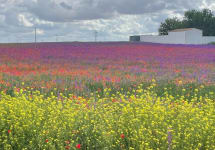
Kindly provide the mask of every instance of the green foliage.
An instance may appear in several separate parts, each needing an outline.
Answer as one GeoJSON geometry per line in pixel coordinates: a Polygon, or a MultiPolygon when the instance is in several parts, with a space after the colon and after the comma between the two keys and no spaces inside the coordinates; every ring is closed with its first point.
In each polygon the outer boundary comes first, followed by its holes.
{"type": "Polygon", "coordinates": [[[164,23],[161,23],[159,30],[159,35],[168,35],[168,31],[172,31],[171,30],[183,28],[184,26],[183,22],[179,20],[179,19],[175,17],[176,18],[170,18],[166,19],[164,23]]]}
{"type": "Polygon", "coordinates": [[[215,18],[213,14],[210,10],[206,9],[201,10],[203,11],[193,10],[185,12],[184,16],[185,16],[184,20],[186,24],[186,27],[191,28],[195,28],[202,29],[203,31],[203,35],[206,36],[214,36],[215,34],[215,28],[214,30],[215,24],[215,18]]]}
{"type": "Polygon", "coordinates": [[[180,20],[177,18],[176,17],[171,19],[172,18],[167,18],[164,23],[161,23],[159,30],[159,34],[162,35],[167,35],[168,31],[175,30],[173,29],[188,28],[195,28],[203,30],[203,35],[206,36],[215,36],[215,28],[214,30],[215,24],[215,17],[210,9],[204,9],[200,11],[198,10],[190,10],[185,12],[184,14],[184,18],[181,20],[180,20]]]}
{"type": "Polygon", "coordinates": [[[209,44],[215,45],[215,42],[210,42],[209,44]]]}

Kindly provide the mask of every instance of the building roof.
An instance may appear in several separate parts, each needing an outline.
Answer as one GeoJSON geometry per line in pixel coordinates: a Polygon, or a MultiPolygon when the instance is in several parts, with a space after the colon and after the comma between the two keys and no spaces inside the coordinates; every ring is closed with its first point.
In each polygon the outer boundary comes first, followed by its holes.
{"type": "Polygon", "coordinates": [[[195,30],[200,30],[196,28],[183,28],[181,29],[177,29],[169,31],[172,32],[180,32],[192,30],[194,29],[195,30]]]}

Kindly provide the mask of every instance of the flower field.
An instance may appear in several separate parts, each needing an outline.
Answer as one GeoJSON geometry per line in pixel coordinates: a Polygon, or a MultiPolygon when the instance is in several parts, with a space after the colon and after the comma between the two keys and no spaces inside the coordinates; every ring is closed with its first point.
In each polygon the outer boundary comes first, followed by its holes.
{"type": "Polygon", "coordinates": [[[146,150],[150,149],[171,150],[191,149],[202,150],[215,150],[215,45],[168,45],[160,44],[119,42],[89,43],[73,42],[75,43],[51,43],[25,44],[0,44],[0,149],[7,150],[57,149],[110,150],[146,150]]]}

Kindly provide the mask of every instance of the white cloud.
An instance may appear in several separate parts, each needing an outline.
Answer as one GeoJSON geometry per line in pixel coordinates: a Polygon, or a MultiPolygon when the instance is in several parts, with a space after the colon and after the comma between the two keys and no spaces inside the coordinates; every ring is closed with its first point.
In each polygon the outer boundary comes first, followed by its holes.
{"type": "Polygon", "coordinates": [[[18,18],[19,22],[25,26],[26,27],[31,27],[34,25],[24,16],[26,15],[20,14],[19,13],[18,18]]]}
{"type": "Polygon", "coordinates": [[[37,34],[42,35],[44,34],[44,30],[38,29],[36,30],[37,34]]]}

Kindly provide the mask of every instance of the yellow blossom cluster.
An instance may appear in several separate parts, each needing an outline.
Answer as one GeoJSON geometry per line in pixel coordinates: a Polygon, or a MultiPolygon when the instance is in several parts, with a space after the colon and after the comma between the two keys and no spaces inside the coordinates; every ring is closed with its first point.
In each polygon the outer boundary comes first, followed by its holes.
{"type": "Polygon", "coordinates": [[[155,83],[143,90],[140,84],[135,92],[128,97],[129,93],[121,93],[120,91],[115,94],[111,94],[111,89],[104,89],[105,96],[101,98],[97,93],[91,93],[90,98],[76,97],[73,94],[67,97],[62,94],[58,96],[53,95],[46,97],[38,91],[33,92],[25,90],[21,90],[15,93],[13,97],[2,92],[0,94],[0,149],[7,150],[14,150],[49,149],[53,150],[66,149],[86,149],[91,150],[95,149],[102,150],[123,149],[146,150],[165,150],[169,149],[180,150],[193,150],[206,149],[211,150],[215,149],[215,102],[207,97],[203,98],[199,101],[194,97],[191,102],[184,101],[183,96],[177,100],[166,91],[165,97],[159,97],[151,91],[155,83]]]}

